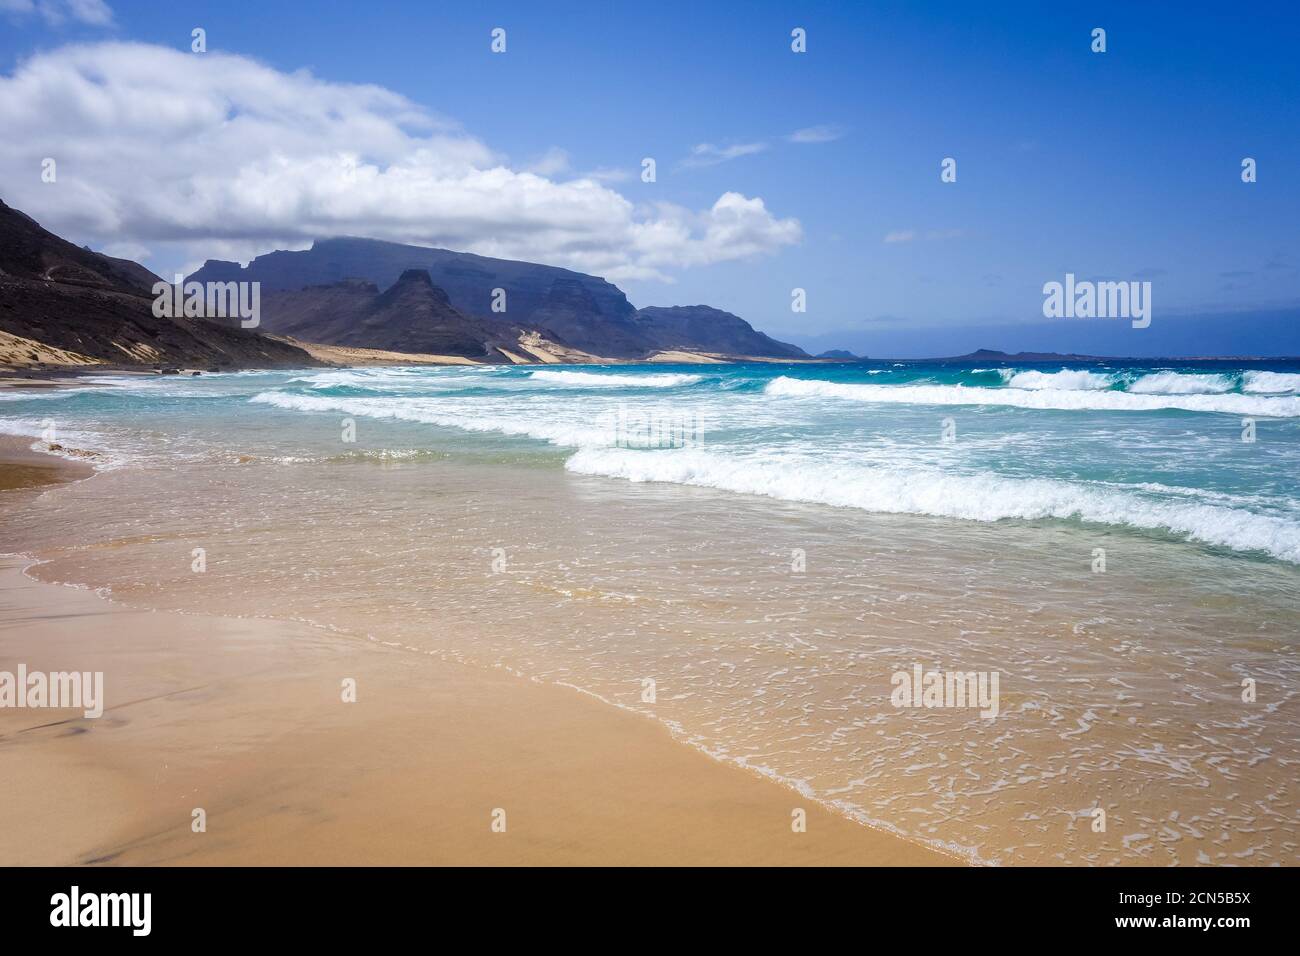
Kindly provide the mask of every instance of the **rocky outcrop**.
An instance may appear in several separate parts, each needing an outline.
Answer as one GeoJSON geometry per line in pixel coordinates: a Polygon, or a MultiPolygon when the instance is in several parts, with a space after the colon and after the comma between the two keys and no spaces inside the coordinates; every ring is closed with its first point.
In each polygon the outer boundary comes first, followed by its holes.
{"type": "Polygon", "coordinates": [[[36,364],[62,352],[114,365],[151,364],[210,368],[308,366],[320,364],[299,348],[246,329],[232,328],[202,319],[162,318],[153,316],[152,273],[135,263],[114,259],[74,245],[44,229],[30,217],[0,202],[0,332],[39,344],[47,349],[26,349],[26,361],[36,364]]]}
{"type": "Polygon", "coordinates": [[[704,305],[643,308],[636,313],[635,321],[641,336],[659,350],[682,350],[715,353],[741,357],[748,356],[770,358],[807,358],[806,352],[796,346],[780,342],[752,328],[748,322],[733,314],[704,305]]]}
{"type": "Polygon", "coordinates": [[[640,357],[655,349],[654,342],[643,335],[635,320],[635,312],[629,311],[611,314],[604,310],[585,284],[575,279],[560,276],[553,281],[539,307],[533,310],[526,324],[547,334],[554,339],[591,354],[609,357],[640,357]]]}
{"type": "Polygon", "coordinates": [[[413,353],[451,355],[482,359],[493,357],[493,344],[504,335],[483,321],[464,315],[452,305],[446,291],[433,284],[426,269],[407,269],[382,294],[374,283],[363,279],[350,279],[291,292],[281,291],[264,294],[262,302],[263,326],[266,330],[311,342],[413,353]]]}

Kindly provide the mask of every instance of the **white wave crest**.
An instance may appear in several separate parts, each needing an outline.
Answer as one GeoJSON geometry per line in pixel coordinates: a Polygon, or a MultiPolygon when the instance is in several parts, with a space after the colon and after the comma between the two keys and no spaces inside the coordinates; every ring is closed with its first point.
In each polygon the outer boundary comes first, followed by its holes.
{"type": "Polygon", "coordinates": [[[931,405],[996,405],[1051,410],[1147,411],[1170,409],[1198,412],[1269,417],[1300,417],[1300,398],[1251,396],[1238,394],[1201,395],[1165,395],[1093,390],[1086,391],[1045,389],[1036,391],[1019,389],[970,387],[958,385],[881,385],[832,382],[781,376],[768,383],[765,394],[788,397],[817,397],[879,403],[931,405]]]}
{"type": "Polygon", "coordinates": [[[1127,391],[1132,394],[1175,395],[1194,395],[1221,394],[1229,392],[1234,388],[1235,382],[1232,376],[1217,374],[1191,374],[1166,371],[1145,374],[1129,385],[1127,391]]]}
{"type": "Polygon", "coordinates": [[[583,372],[539,370],[529,373],[532,380],[560,386],[585,388],[590,387],[641,387],[668,388],[694,384],[701,381],[701,376],[683,373],[663,373],[638,375],[589,373],[583,372]]]}
{"type": "Polygon", "coordinates": [[[479,408],[451,406],[435,398],[401,398],[325,397],[266,391],[254,396],[248,401],[289,410],[309,412],[340,412],[350,415],[426,424],[469,431],[531,438],[566,447],[607,444],[614,439],[615,412],[611,410],[576,423],[565,422],[540,413],[499,414],[479,408]]]}
{"type": "Polygon", "coordinates": [[[1005,519],[1067,519],[1176,533],[1201,542],[1242,551],[1262,551],[1282,560],[1300,564],[1300,523],[1213,504],[1163,500],[1137,491],[1064,480],[1005,478],[990,474],[968,475],[924,471],[917,469],[828,464],[802,459],[731,457],[697,449],[646,452],[613,448],[583,448],[570,457],[565,467],[572,472],[626,479],[701,486],[792,501],[805,501],[885,513],[917,514],[990,522],[1005,519]]]}
{"type": "Polygon", "coordinates": [[[1109,388],[1115,381],[1112,375],[1084,370],[1063,370],[1051,373],[1029,370],[1018,372],[1012,369],[1000,369],[999,371],[1008,387],[1032,390],[1099,390],[1109,388]]]}
{"type": "Polygon", "coordinates": [[[1242,391],[1251,394],[1270,394],[1275,395],[1294,394],[1300,390],[1300,374],[1292,373],[1283,373],[1268,371],[1247,371],[1243,378],[1242,391]]]}

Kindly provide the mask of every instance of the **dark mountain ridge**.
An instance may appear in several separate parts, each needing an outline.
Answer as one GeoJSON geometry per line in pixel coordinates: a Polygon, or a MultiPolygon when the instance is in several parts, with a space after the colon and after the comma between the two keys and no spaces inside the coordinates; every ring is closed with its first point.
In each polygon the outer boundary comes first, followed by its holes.
{"type": "MultiPolygon", "coordinates": [[[[361,293],[347,283],[368,282],[377,290],[389,290],[414,269],[426,272],[433,287],[445,293],[446,303],[460,318],[441,315],[442,326],[458,328],[458,335],[480,335],[477,351],[463,341],[455,342],[459,355],[492,354],[494,344],[515,339],[519,333],[539,333],[549,340],[603,358],[641,358],[669,349],[766,357],[806,358],[804,351],[761,334],[737,316],[704,306],[636,310],[619,287],[601,278],[551,266],[369,239],[342,237],[316,241],[308,251],[276,251],[253,259],[248,265],[212,259],[188,278],[194,281],[257,281],[262,283],[264,328],[310,341],[328,341],[386,349],[392,339],[379,315],[368,315],[364,328],[351,333],[343,327],[355,321],[361,293]],[[502,301],[497,290],[504,292],[505,312],[493,312],[493,301],[502,301]]],[[[389,311],[389,318],[398,322],[397,312],[389,311]]]]}
{"type": "Polygon", "coordinates": [[[157,318],[153,313],[152,282],[160,280],[139,264],[106,256],[75,245],[42,228],[34,219],[0,201],[0,332],[17,339],[5,341],[5,360],[19,365],[48,360],[121,364],[161,364],[181,366],[271,367],[319,365],[304,350],[255,332],[194,318],[157,318]]]}
{"type": "Polygon", "coordinates": [[[264,328],[272,332],[323,344],[375,348],[398,352],[453,355],[486,360],[502,360],[493,350],[497,344],[514,345],[520,331],[494,325],[463,314],[452,305],[446,292],[433,284],[426,269],[411,269],[404,272],[382,293],[375,283],[362,279],[350,279],[326,285],[311,286],[294,292],[276,291],[263,295],[264,328]]]}
{"type": "Polygon", "coordinates": [[[796,346],[780,342],[754,329],[750,324],[734,314],[704,305],[647,308],[636,311],[635,322],[643,335],[661,349],[688,349],[739,356],[806,358],[806,353],[796,346]]]}
{"type": "MultiPolygon", "coordinates": [[[[269,292],[297,292],[308,287],[330,285],[346,280],[363,279],[386,291],[404,274],[414,269],[427,271],[433,285],[444,292],[450,305],[465,316],[490,317],[533,329],[539,326],[538,314],[561,326],[571,325],[575,330],[582,321],[598,323],[602,332],[616,342],[631,332],[634,309],[620,289],[602,279],[549,266],[370,239],[340,237],[316,241],[308,251],[275,251],[255,258],[247,265],[211,259],[188,279],[202,282],[240,280],[261,282],[264,297],[269,292]],[[492,312],[495,289],[505,289],[505,313],[492,312]],[[581,300],[580,315],[575,315],[574,300],[581,300]]],[[[270,311],[268,329],[278,326],[278,317],[270,311]]],[[[287,297],[278,297],[276,303],[287,304],[287,297]]],[[[568,343],[583,349],[579,342],[568,343]]]]}

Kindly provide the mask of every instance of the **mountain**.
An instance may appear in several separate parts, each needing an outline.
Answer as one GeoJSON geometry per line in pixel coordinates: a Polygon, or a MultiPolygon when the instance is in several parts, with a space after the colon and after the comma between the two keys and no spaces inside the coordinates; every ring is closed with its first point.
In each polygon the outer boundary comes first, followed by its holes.
{"type": "Polygon", "coordinates": [[[102,253],[96,253],[87,246],[82,246],[83,250],[97,256],[111,264],[119,273],[134,281],[135,284],[152,290],[155,283],[163,280],[149,269],[132,260],[112,257],[102,253]]]}
{"type": "Polygon", "coordinates": [[[411,269],[427,272],[433,286],[444,292],[451,307],[466,316],[508,322],[522,328],[549,329],[571,346],[600,355],[627,355],[630,348],[643,348],[646,344],[635,339],[632,320],[635,310],[621,290],[602,279],[554,267],[376,240],[343,237],[319,240],[308,251],[277,251],[255,258],[245,268],[234,262],[210,260],[189,278],[200,282],[241,280],[260,281],[264,298],[264,318],[270,328],[280,328],[279,309],[290,308],[291,296],[276,297],[274,308],[266,308],[267,292],[295,292],[360,278],[386,291],[411,269]],[[505,313],[491,311],[496,289],[505,290],[505,313]]]}
{"type": "MultiPolygon", "coordinates": [[[[381,316],[368,314],[365,329],[355,334],[344,331],[355,319],[354,309],[364,308],[356,283],[370,284],[374,291],[392,289],[414,269],[426,273],[433,288],[445,294],[447,304],[459,320],[438,309],[440,327],[449,330],[461,355],[492,353],[498,343],[515,341],[518,335],[534,336],[563,347],[606,358],[643,358],[662,350],[677,349],[763,357],[806,357],[802,350],[762,335],[736,316],[703,306],[636,310],[619,288],[604,279],[556,267],[376,240],[345,237],[317,240],[308,251],[275,251],[254,259],[247,265],[213,259],[188,278],[192,281],[257,281],[262,284],[264,328],[309,341],[337,341],[348,335],[349,344],[383,348],[389,339],[381,316]],[[460,337],[479,335],[477,352],[460,337]],[[494,301],[505,303],[505,312],[493,311],[494,301]]],[[[389,313],[391,321],[401,321],[396,311],[389,313]]]]}
{"type": "Polygon", "coordinates": [[[617,293],[622,304],[612,309],[613,302],[603,301],[584,280],[593,278],[575,275],[571,278],[566,276],[554,278],[538,306],[523,322],[543,331],[559,341],[595,355],[621,358],[642,357],[656,350],[656,344],[641,334],[635,321],[636,312],[621,291],[617,293]]]}
{"type": "Polygon", "coordinates": [[[356,279],[302,289],[296,292],[278,291],[263,295],[263,326],[267,331],[325,344],[384,349],[398,352],[454,355],[483,359],[491,357],[489,350],[495,342],[514,343],[519,335],[491,328],[487,323],[467,316],[452,306],[446,292],[433,284],[426,269],[410,269],[403,272],[392,286],[382,293],[372,281],[356,279]]]}
{"type": "Polygon", "coordinates": [[[647,307],[637,311],[635,321],[644,338],[653,343],[655,348],[666,350],[695,350],[741,357],[746,356],[773,358],[807,358],[806,353],[798,347],[777,341],[758,331],[736,315],[704,305],[667,307],[647,307]]]}
{"type": "Polygon", "coordinates": [[[50,362],[61,364],[151,364],[242,367],[307,366],[320,364],[299,348],[248,330],[227,327],[201,319],[159,318],[152,315],[154,275],[136,263],[105,256],[75,245],[42,228],[34,219],[0,201],[0,362],[23,364],[50,362]]]}

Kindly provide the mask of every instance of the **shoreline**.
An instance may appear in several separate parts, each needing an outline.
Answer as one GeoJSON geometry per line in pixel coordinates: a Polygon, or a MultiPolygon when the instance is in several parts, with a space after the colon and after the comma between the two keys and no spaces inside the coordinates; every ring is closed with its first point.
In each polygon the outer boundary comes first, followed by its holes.
{"type": "MultiPolygon", "coordinates": [[[[535,362],[516,355],[512,359],[490,362],[460,356],[397,352],[361,347],[324,345],[284,337],[283,341],[302,349],[319,362],[316,368],[355,369],[426,367],[580,367],[682,365],[799,365],[803,366],[900,365],[934,364],[956,366],[997,363],[1010,368],[1058,364],[1065,366],[1119,365],[1144,367],[1162,363],[1210,369],[1228,362],[1245,368],[1300,364],[1300,356],[1103,356],[1057,353],[1008,353],[989,350],[958,356],[928,358],[855,356],[851,358],[814,356],[802,358],[783,358],[669,350],[634,359],[585,356],[581,358],[534,354],[535,362]]],[[[28,365],[0,364],[0,389],[84,387],[86,376],[113,375],[161,377],[164,373],[148,365],[103,363],[75,364],[36,363],[28,365]]],[[[167,378],[258,371],[272,372],[298,368],[294,366],[256,366],[213,369],[186,366],[167,373],[167,378]]]]}
{"type": "MultiPolygon", "coordinates": [[[[418,366],[441,367],[510,367],[543,368],[553,365],[580,367],[624,366],[677,364],[690,365],[788,364],[796,365],[831,366],[871,360],[863,359],[848,360],[822,357],[788,358],[741,356],[674,350],[659,352],[635,359],[586,356],[579,358],[533,354],[536,360],[527,360],[516,353],[514,358],[490,362],[460,356],[399,352],[359,347],[324,345],[285,338],[285,342],[302,349],[320,364],[309,367],[323,369],[404,368],[418,366]]],[[[55,364],[46,362],[27,365],[0,364],[0,389],[43,388],[83,385],[79,380],[87,376],[118,375],[162,378],[164,373],[150,365],[102,363],[55,364]]],[[[309,366],[280,365],[212,368],[192,366],[169,366],[165,377],[186,377],[245,372],[270,372],[292,370],[309,366]]]]}
{"type": "MultiPolygon", "coordinates": [[[[0,669],[104,671],[106,704],[102,718],[84,718],[80,711],[0,709],[0,776],[17,783],[0,811],[0,862],[11,864],[178,864],[959,865],[962,861],[849,819],[782,784],[721,761],[675,739],[664,725],[579,693],[506,673],[414,654],[304,623],[132,609],[74,585],[43,582],[30,573],[35,558],[1,556],[0,669]],[[342,679],[356,680],[357,701],[342,702],[342,679]],[[806,811],[807,832],[792,832],[793,809],[806,811]],[[191,831],[195,808],[206,811],[206,833],[191,831]],[[506,833],[490,829],[495,809],[506,810],[506,833]]],[[[81,463],[15,447],[32,439],[0,441],[0,474],[46,458],[42,479],[0,496],[4,507],[50,482],[73,480],[93,472],[81,463]]]]}
{"type": "MultiPolygon", "coordinates": [[[[33,438],[0,432],[0,492],[36,488],[47,485],[84,479],[94,474],[93,466],[48,452],[32,450],[33,438]]],[[[60,450],[62,446],[50,446],[60,450]]]]}

